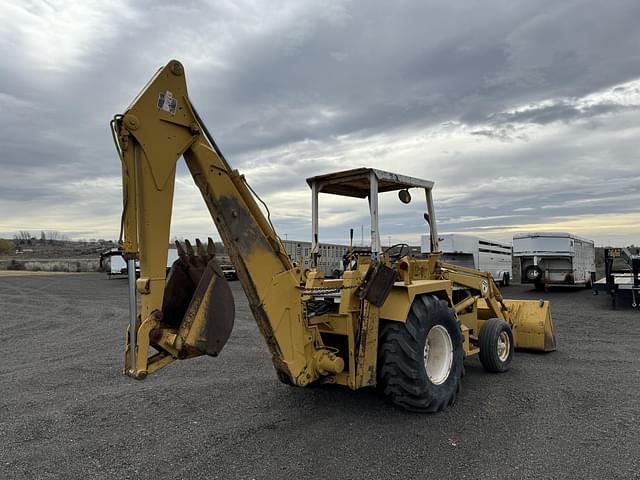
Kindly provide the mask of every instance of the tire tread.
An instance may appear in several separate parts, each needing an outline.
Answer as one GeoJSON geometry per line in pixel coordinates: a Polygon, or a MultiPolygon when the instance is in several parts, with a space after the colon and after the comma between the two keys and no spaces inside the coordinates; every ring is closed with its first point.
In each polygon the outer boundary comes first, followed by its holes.
{"type": "Polygon", "coordinates": [[[479,358],[486,371],[494,373],[501,373],[509,370],[513,356],[514,344],[510,326],[503,320],[496,318],[491,318],[485,322],[480,331],[479,338],[479,348],[480,346],[479,358]],[[496,351],[496,344],[498,336],[506,327],[510,333],[510,355],[505,362],[501,362],[496,351]]]}
{"type": "Polygon", "coordinates": [[[449,406],[453,405],[460,391],[460,381],[463,357],[463,338],[461,333],[451,340],[454,342],[454,355],[459,355],[459,358],[454,358],[451,375],[457,375],[453,392],[446,398],[428,395],[422,377],[426,378],[423,363],[416,360],[423,357],[423,339],[426,335],[424,323],[430,315],[449,315],[457,323],[447,302],[430,295],[420,295],[413,301],[406,323],[388,322],[383,325],[380,333],[379,370],[378,376],[384,392],[395,404],[411,411],[433,413],[440,411],[449,406]],[[454,369],[457,361],[461,365],[454,369]]]}

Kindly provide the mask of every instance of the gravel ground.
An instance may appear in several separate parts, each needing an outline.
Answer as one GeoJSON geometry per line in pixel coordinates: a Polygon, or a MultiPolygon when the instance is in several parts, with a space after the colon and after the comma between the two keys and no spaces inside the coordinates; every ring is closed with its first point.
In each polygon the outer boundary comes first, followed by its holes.
{"type": "MultiPolygon", "coordinates": [[[[462,393],[453,409],[434,415],[409,414],[388,404],[375,390],[350,391],[341,387],[293,388],[279,383],[238,282],[232,283],[237,305],[236,328],[220,358],[201,358],[175,364],[141,382],[121,375],[124,331],[127,320],[127,280],[107,279],[102,273],[81,275],[0,277],[0,439],[0,478],[187,478],[343,478],[576,478],[585,479],[640,478],[640,361],[638,357],[640,313],[627,307],[611,312],[608,297],[583,290],[554,291],[543,296],[551,300],[560,349],[552,354],[517,353],[511,372],[498,375],[484,373],[477,359],[467,359],[462,393]]],[[[518,284],[503,290],[509,298],[538,298],[541,294],[518,284]]]]}

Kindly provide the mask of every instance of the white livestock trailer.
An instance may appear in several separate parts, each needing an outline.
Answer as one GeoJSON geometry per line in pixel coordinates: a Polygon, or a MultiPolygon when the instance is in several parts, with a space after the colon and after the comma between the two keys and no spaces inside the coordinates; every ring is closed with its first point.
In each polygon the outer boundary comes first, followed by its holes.
{"type": "Polygon", "coordinates": [[[513,236],[513,256],[519,259],[522,283],[532,283],[538,288],[545,288],[549,286],[565,286],[569,285],[590,287],[595,270],[595,249],[593,241],[565,232],[541,232],[537,233],[518,234],[513,236]]]}
{"type": "MultiPolygon", "coordinates": [[[[490,273],[495,281],[507,286],[512,278],[512,252],[510,244],[473,236],[454,233],[449,234],[440,234],[438,240],[442,261],[490,273]]],[[[431,248],[429,235],[422,235],[421,242],[422,253],[429,253],[431,248]]]]}

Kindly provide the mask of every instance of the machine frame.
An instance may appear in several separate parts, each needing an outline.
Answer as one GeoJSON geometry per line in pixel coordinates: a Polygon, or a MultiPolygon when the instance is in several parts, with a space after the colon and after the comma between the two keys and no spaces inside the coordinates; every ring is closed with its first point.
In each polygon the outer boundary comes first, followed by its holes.
{"type": "MultiPolygon", "coordinates": [[[[506,371],[514,346],[547,351],[554,350],[556,341],[548,301],[504,300],[490,274],[440,262],[436,222],[432,196],[433,182],[373,169],[356,169],[311,178],[313,243],[317,259],[318,233],[318,193],[324,192],[368,199],[371,213],[372,248],[368,255],[358,255],[352,266],[336,279],[327,278],[316,266],[307,271],[291,261],[271,222],[258,205],[261,201],[240,173],[230,167],[188,97],[183,65],[174,60],[161,68],[122,115],[116,115],[110,126],[123,168],[123,207],[121,249],[130,265],[140,259],[140,279],[130,275],[130,318],[125,355],[125,373],[139,380],[179,359],[219,354],[230,335],[234,316],[233,298],[216,257],[213,243],[178,246],[179,256],[167,277],[166,264],[177,160],[183,156],[232,261],[254,317],[270,351],[275,369],[281,381],[302,387],[315,383],[336,383],[356,389],[378,383],[378,359],[385,361],[396,337],[409,331],[404,322],[418,322],[424,353],[412,360],[422,383],[429,386],[424,373],[438,380],[431,387],[439,390],[442,377],[452,390],[444,401],[433,402],[422,394],[409,402],[398,392],[389,394],[397,404],[422,411],[439,411],[454,402],[462,372],[462,346],[465,355],[479,354],[489,371],[506,371]],[[379,192],[423,188],[427,204],[426,217],[435,252],[426,259],[392,258],[380,248],[378,198],[379,192]],[[492,325],[490,342],[483,342],[482,328],[487,321],[492,325]],[[505,356],[502,365],[488,365],[485,360],[505,356]],[[461,353],[453,366],[448,346],[461,353]],[[429,357],[431,330],[436,354],[429,357]],[[439,322],[447,321],[448,334],[439,322]],[[435,317],[423,316],[432,309],[435,317]],[[461,342],[452,345],[452,335],[461,342]],[[380,349],[379,340],[388,346],[380,349]]],[[[389,378],[403,373],[387,361],[385,376],[388,390],[396,391],[389,378]]]]}

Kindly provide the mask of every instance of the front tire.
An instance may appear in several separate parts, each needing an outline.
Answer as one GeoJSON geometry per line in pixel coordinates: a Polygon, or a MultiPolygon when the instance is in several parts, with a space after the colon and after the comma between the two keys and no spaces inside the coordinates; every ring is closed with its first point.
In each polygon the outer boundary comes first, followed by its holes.
{"type": "Polygon", "coordinates": [[[384,392],[394,404],[411,411],[433,413],[443,410],[454,403],[460,390],[460,383],[463,370],[463,339],[459,324],[447,302],[430,295],[419,295],[413,302],[406,323],[388,322],[381,329],[378,365],[378,380],[384,392]]]}
{"type": "Polygon", "coordinates": [[[486,371],[496,373],[506,372],[510,369],[513,357],[514,349],[514,342],[511,327],[503,320],[496,318],[491,318],[484,323],[479,333],[479,357],[482,364],[486,371]]]}

